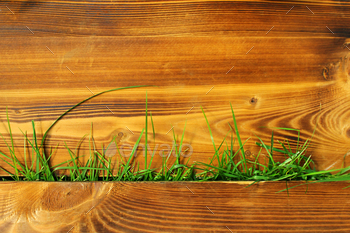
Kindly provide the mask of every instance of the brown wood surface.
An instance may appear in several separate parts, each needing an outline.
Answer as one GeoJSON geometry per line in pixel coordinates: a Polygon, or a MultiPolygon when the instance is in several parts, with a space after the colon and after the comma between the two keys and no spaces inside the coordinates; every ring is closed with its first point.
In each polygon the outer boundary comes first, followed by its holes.
{"type": "MultiPolygon", "coordinates": [[[[230,101],[234,108],[243,140],[252,137],[248,142],[246,149],[257,154],[255,134],[268,141],[272,130],[260,126],[297,128],[301,130],[303,141],[310,137],[316,124],[317,130],[310,151],[320,170],[340,167],[349,149],[350,138],[349,105],[350,97],[349,68],[350,3],[345,1],[113,1],[0,1],[0,92],[0,131],[8,141],[5,110],[8,105],[18,157],[23,156],[23,137],[20,130],[31,132],[31,120],[35,120],[39,137],[59,115],[76,103],[92,95],[88,88],[94,93],[113,88],[134,85],[158,85],[151,87],[109,93],[91,100],[67,115],[51,130],[47,142],[47,146],[59,145],[58,151],[53,157],[53,164],[69,159],[63,140],[73,149],[83,135],[89,133],[92,121],[94,125],[94,135],[97,145],[105,144],[121,131],[120,143],[135,143],[145,123],[145,97],[148,92],[149,109],[153,114],[156,133],[156,143],[172,143],[172,133],[167,133],[172,127],[179,137],[187,121],[184,142],[192,144],[193,152],[190,161],[205,161],[214,154],[208,130],[200,106],[205,110],[212,128],[216,143],[220,143],[232,124],[230,101]]],[[[275,139],[288,139],[295,143],[296,135],[290,132],[278,131],[275,139]]],[[[4,141],[0,141],[0,151],[7,152],[4,141]]],[[[86,141],[82,145],[82,154],[87,151],[88,145],[86,141]]],[[[160,166],[160,156],[154,160],[155,166],[160,166]]],[[[7,165],[0,161],[1,166],[8,169],[7,165]]]]}
{"type": "MultiPolygon", "coordinates": [[[[349,185],[343,182],[331,183],[310,184],[306,193],[306,185],[290,189],[288,198],[287,192],[275,193],[287,187],[284,182],[264,182],[245,188],[250,183],[244,182],[206,182],[202,183],[186,182],[142,182],[138,183],[118,182],[105,183],[101,182],[92,183],[34,182],[1,182],[0,187],[0,230],[5,233],[10,232],[125,232],[218,232],[226,233],[235,232],[293,232],[298,233],[305,232],[350,232],[350,189],[341,189],[349,185]]],[[[289,182],[290,187],[300,183],[294,182],[289,182]]]]}

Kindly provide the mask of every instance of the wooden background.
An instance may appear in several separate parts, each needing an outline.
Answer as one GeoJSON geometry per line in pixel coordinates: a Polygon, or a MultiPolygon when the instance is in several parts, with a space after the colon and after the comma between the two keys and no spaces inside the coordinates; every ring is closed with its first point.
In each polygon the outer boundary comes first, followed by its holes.
{"type": "MultiPolygon", "coordinates": [[[[0,229],[2,233],[27,232],[59,233],[94,232],[138,232],[143,233],[164,232],[218,232],[222,233],[255,232],[292,232],[296,233],[343,232],[349,232],[350,223],[349,189],[343,190],[349,184],[342,182],[325,183],[309,185],[307,194],[305,185],[291,189],[288,196],[287,192],[275,193],[286,188],[285,182],[262,182],[246,188],[248,182],[139,182],[135,183],[123,182],[2,182],[0,186],[0,229]]],[[[297,185],[297,182],[290,182],[289,186],[297,185]]]]}
{"type": "MultiPolygon", "coordinates": [[[[216,143],[220,143],[232,123],[230,101],[234,109],[243,140],[252,137],[247,144],[246,150],[257,153],[255,133],[264,140],[269,140],[271,130],[260,126],[300,128],[303,141],[310,137],[314,128],[318,124],[310,153],[320,169],[339,168],[350,147],[350,88],[349,84],[350,34],[350,3],[346,1],[184,1],[20,1],[0,1],[0,14],[0,131],[9,142],[5,110],[8,106],[18,155],[23,155],[23,136],[18,128],[31,133],[31,120],[35,120],[39,138],[55,119],[71,106],[95,93],[109,89],[133,85],[155,85],[157,86],[109,93],[87,102],[67,115],[50,131],[46,146],[60,146],[53,158],[53,163],[65,161],[70,157],[63,145],[65,140],[70,148],[74,148],[83,135],[89,133],[92,121],[96,145],[107,144],[114,136],[119,134],[119,143],[134,144],[145,124],[145,99],[147,90],[149,109],[152,113],[156,132],[155,144],[172,143],[172,133],[166,133],[173,127],[175,134],[180,136],[187,121],[184,142],[192,145],[193,151],[190,161],[205,161],[214,154],[206,122],[200,109],[201,105],[208,116],[216,143]]],[[[296,133],[277,131],[276,139],[288,139],[295,143],[296,133]]],[[[4,141],[0,141],[0,151],[7,152],[4,141]]],[[[82,146],[82,153],[86,152],[88,145],[86,140],[82,146]]],[[[161,160],[157,155],[154,166],[160,166],[161,160]]],[[[8,168],[2,161],[1,167],[8,168]]]]}

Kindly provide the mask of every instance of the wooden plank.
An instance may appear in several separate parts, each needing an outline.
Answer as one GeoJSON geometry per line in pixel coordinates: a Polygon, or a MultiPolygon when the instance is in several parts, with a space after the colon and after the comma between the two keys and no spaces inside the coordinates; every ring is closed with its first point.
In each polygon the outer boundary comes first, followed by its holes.
{"type": "MultiPolygon", "coordinates": [[[[0,6],[1,49],[0,66],[1,73],[0,86],[2,97],[0,101],[0,132],[9,140],[4,109],[8,106],[18,156],[23,157],[23,137],[20,130],[31,132],[31,120],[35,120],[39,138],[54,120],[58,116],[71,106],[97,92],[113,88],[132,85],[158,85],[154,87],[106,94],[90,101],[69,114],[51,131],[47,141],[47,146],[59,145],[57,153],[53,157],[53,164],[67,160],[69,156],[63,144],[63,140],[73,149],[82,136],[90,131],[92,121],[94,125],[94,134],[97,145],[107,144],[112,137],[121,133],[120,144],[134,144],[144,126],[145,92],[148,91],[149,109],[154,117],[157,144],[172,144],[172,134],[168,132],[172,127],[177,135],[181,135],[187,121],[184,142],[191,144],[193,151],[190,161],[205,161],[214,154],[208,130],[200,106],[206,111],[217,144],[221,141],[229,129],[228,123],[232,123],[229,102],[234,106],[243,140],[252,137],[245,148],[256,154],[259,148],[255,146],[255,134],[268,142],[271,131],[260,126],[301,128],[303,141],[310,137],[317,123],[317,130],[310,151],[320,170],[340,167],[349,149],[350,136],[349,113],[349,51],[347,47],[350,21],[349,13],[350,3],[342,1],[168,1],[112,1],[41,1],[31,2],[23,1],[3,1],[0,6]]],[[[278,131],[275,139],[288,139],[295,144],[296,135],[289,132],[278,131]]],[[[85,140],[81,148],[81,154],[87,153],[88,144],[85,140]]],[[[4,142],[0,141],[0,151],[8,152],[4,142]]],[[[154,166],[159,166],[161,161],[159,155],[154,161],[154,166]]],[[[1,160],[0,166],[9,169],[1,160]]]]}
{"type": "MultiPolygon", "coordinates": [[[[221,232],[225,233],[236,232],[349,232],[350,227],[349,222],[350,218],[349,189],[344,189],[348,184],[343,182],[310,184],[306,193],[306,185],[291,189],[288,196],[287,192],[275,193],[287,187],[285,182],[262,182],[246,188],[248,182],[143,182],[132,183],[124,182],[86,182],[82,183],[56,182],[1,182],[0,187],[0,226],[1,232],[129,232],[221,232]]],[[[289,182],[289,186],[301,184],[297,182],[289,182]]]]}

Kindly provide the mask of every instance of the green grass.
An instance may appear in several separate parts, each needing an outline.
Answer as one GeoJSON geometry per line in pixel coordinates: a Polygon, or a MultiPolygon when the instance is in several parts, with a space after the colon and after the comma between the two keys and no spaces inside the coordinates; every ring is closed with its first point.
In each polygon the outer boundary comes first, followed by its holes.
{"type": "MultiPolygon", "coordinates": [[[[92,96],[80,102],[69,109],[56,119],[44,134],[41,141],[37,138],[34,121],[32,121],[33,137],[29,139],[26,132],[22,132],[24,137],[24,159],[20,160],[16,155],[12,132],[7,109],[6,112],[9,135],[11,143],[7,143],[2,134],[0,134],[9,151],[8,156],[0,151],[1,159],[11,167],[11,171],[1,168],[10,176],[1,178],[5,180],[26,181],[162,181],[252,181],[252,184],[261,181],[290,181],[294,180],[314,182],[349,181],[350,177],[349,173],[350,167],[325,171],[317,171],[313,161],[307,153],[312,137],[301,144],[300,139],[300,130],[285,128],[273,128],[273,130],[287,130],[298,133],[296,146],[292,146],[287,140],[283,141],[275,140],[273,131],[269,143],[264,142],[260,137],[256,136],[257,140],[256,144],[260,147],[259,152],[248,159],[245,153],[244,147],[249,138],[242,142],[234,112],[231,104],[233,127],[229,124],[230,130],[218,146],[215,142],[209,122],[202,108],[202,111],[207,124],[214,151],[213,156],[208,163],[198,162],[188,165],[189,160],[181,157],[186,124],[180,139],[175,134],[173,129],[173,145],[169,154],[163,154],[161,167],[153,168],[152,163],[155,156],[155,150],[148,158],[148,150],[149,140],[148,136],[149,117],[154,140],[155,138],[155,129],[152,114],[148,109],[146,92],[145,113],[145,127],[141,132],[128,158],[123,157],[114,138],[108,145],[107,150],[102,145],[100,151],[96,146],[92,132],[92,126],[88,136],[89,144],[89,155],[78,156],[79,148],[87,136],[82,137],[75,149],[71,150],[64,141],[70,159],[60,164],[51,165],[50,160],[58,146],[49,150],[45,149],[45,140],[49,131],[62,117],[75,108],[90,99],[108,92],[131,88],[142,87],[134,86],[105,91],[92,96]],[[135,161],[138,146],[144,137],[145,143],[145,162],[144,167],[140,169],[139,163],[135,161]],[[112,158],[106,156],[105,153],[112,144],[116,145],[118,157],[112,164],[112,158]],[[285,157],[283,161],[275,161],[276,153],[285,157]],[[169,159],[173,152],[175,153],[176,161],[170,164],[169,159]],[[27,147],[30,147],[31,155],[27,156],[27,147]],[[237,139],[238,145],[234,145],[237,139]]],[[[284,191],[291,188],[287,187],[284,191]]]]}

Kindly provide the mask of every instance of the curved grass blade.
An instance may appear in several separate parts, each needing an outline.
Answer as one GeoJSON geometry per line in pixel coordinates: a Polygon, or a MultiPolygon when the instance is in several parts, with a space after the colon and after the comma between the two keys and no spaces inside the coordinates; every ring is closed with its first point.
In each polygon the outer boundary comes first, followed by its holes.
{"type": "Polygon", "coordinates": [[[43,136],[41,143],[41,148],[44,144],[44,142],[48,133],[53,126],[65,115],[72,110],[83,103],[93,98],[103,94],[106,93],[119,90],[137,88],[151,86],[149,85],[139,85],[137,86],[132,86],[117,88],[112,89],[104,91],[101,92],[93,95],[87,98],[76,104],[70,108],[58,117],[50,126],[46,131],[43,136]]]}

